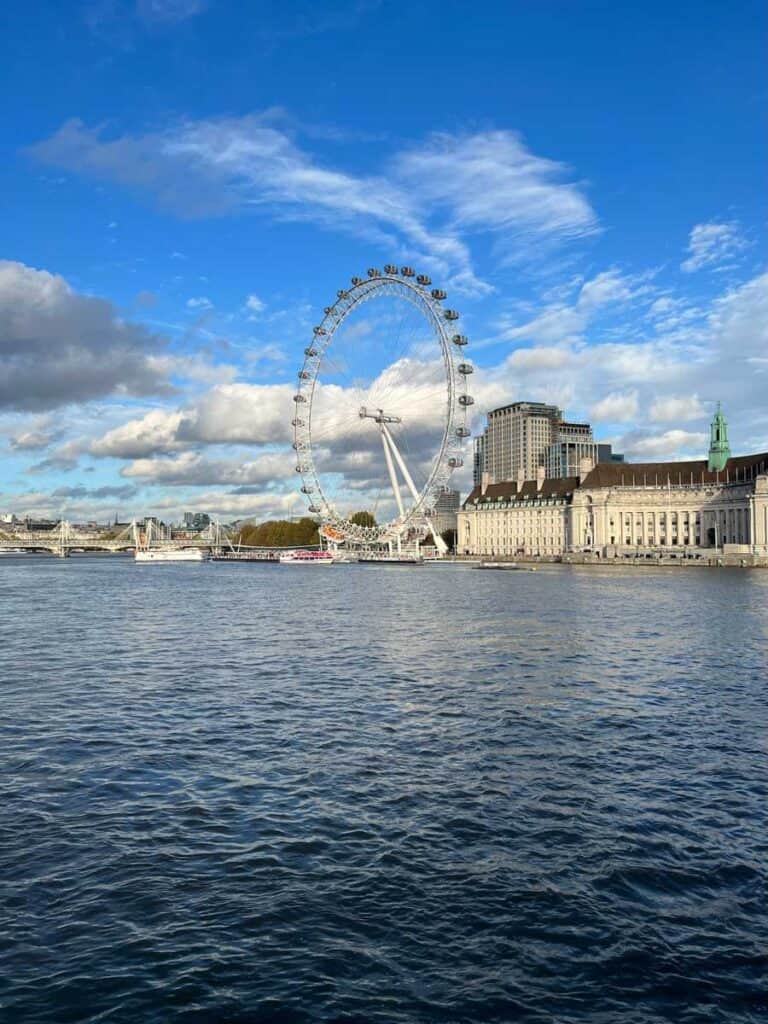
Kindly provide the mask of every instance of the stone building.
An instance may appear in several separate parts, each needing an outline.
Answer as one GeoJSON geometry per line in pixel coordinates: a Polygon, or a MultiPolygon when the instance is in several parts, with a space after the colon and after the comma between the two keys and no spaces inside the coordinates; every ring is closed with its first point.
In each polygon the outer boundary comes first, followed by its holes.
{"type": "Polygon", "coordinates": [[[540,469],[544,467],[546,477],[566,477],[578,474],[581,460],[588,457],[594,464],[622,458],[613,454],[610,445],[596,443],[591,424],[570,422],[563,419],[563,413],[557,406],[523,401],[490,410],[483,434],[474,439],[473,458],[473,484],[480,485],[483,472],[494,482],[517,479],[522,472],[524,480],[535,480],[540,469]]]}
{"type": "Polygon", "coordinates": [[[713,421],[709,459],[696,461],[640,464],[607,463],[595,465],[585,458],[578,476],[548,479],[541,468],[535,481],[517,480],[494,484],[486,477],[470,494],[459,511],[457,548],[461,553],[480,556],[556,555],[587,552],[604,559],[662,555],[695,558],[705,553],[768,556],[768,453],[732,457],[728,448],[727,425],[719,409],[713,421]]]}

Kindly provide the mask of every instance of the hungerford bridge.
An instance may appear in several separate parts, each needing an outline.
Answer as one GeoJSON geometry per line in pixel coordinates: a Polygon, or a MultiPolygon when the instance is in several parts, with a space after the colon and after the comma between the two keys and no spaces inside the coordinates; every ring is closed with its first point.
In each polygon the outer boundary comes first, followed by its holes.
{"type": "MultiPolygon", "coordinates": [[[[134,549],[138,546],[146,546],[147,538],[141,526],[135,521],[117,533],[112,533],[73,527],[69,522],[62,520],[51,530],[29,530],[17,527],[7,528],[0,524],[0,552],[16,551],[33,552],[48,551],[60,557],[68,557],[72,551],[103,551],[115,553],[134,549]]],[[[228,536],[219,524],[213,523],[207,530],[192,538],[188,537],[162,540],[151,539],[152,544],[166,548],[199,548],[220,550],[223,544],[232,547],[228,536]]]]}

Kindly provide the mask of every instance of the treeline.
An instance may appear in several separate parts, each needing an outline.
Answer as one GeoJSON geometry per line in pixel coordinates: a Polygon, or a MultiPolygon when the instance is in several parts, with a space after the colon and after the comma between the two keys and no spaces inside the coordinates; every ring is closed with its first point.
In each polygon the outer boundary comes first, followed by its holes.
{"type": "Polygon", "coordinates": [[[319,543],[318,531],[316,522],[307,516],[295,521],[288,521],[284,520],[270,521],[259,524],[245,524],[235,536],[234,541],[246,546],[283,547],[298,547],[315,545],[319,543]]]}
{"type": "MultiPolygon", "coordinates": [[[[266,522],[259,524],[245,524],[233,537],[233,543],[246,546],[261,547],[306,547],[319,544],[318,526],[314,520],[308,517],[304,517],[296,521],[279,520],[266,522]]],[[[376,526],[376,519],[369,511],[358,511],[351,516],[351,521],[363,526],[376,526]]]]}

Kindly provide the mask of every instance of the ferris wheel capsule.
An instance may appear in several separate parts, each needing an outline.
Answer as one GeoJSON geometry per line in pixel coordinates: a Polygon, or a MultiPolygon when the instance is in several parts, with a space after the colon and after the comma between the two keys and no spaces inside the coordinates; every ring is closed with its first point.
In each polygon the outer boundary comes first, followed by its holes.
{"type": "Polygon", "coordinates": [[[430,277],[426,275],[418,275],[416,279],[418,284],[424,287],[428,287],[432,283],[430,277]]]}
{"type": "Polygon", "coordinates": [[[305,421],[299,418],[295,418],[291,420],[291,424],[294,428],[306,425],[305,424],[305,421]]]}
{"type": "Polygon", "coordinates": [[[369,268],[367,271],[369,278],[376,278],[381,276],[381,272],[376,268],[369,268]]]}
{"type": "Polygon", "coordinates": [[[455,435],[459,438],[464,439],[470,436],[471,431],[467,427],[463,426],[456,427],[455,435]]]}
{"type": "Polygon", "coordinates": [[[317,326],[313,328],[314,334],[320,336],[326,335],[327,333],[326,329],[321,326],[317,326]]]}
{"type": "Polygon", "coordinates": [[[432,290],[431,294],[434,299],[438,301],[443,301],[447,298],[447,294],[444,290],[439,288],[436,288],[432,290]]]}
{"type": "Polygon", "coordinates": [[[324,312],[326,316],[336,315],[336,310],[334,306],[324,306],[324,312]]]}
{"type": "Polygon", "coordinates": [[[348,297],[348,291],[344,290],[345,289],[341,289],[337,291],[337,293],[338,298],[345,299],[348,297]]]}
{"type": "Polygon", "coordinates": [[[358,276],[354,276],[351,278],[351,282],[353,286],[357,286],[363,283],[363,279],[358,276]]]}
{"type": "Polygon", "coordinates": [[[469,395],[465,394],[459,396],[458,400],[459,404],[466,407],[474,404],[474,398],[469,395]]]}
{"type": "Polygon", "coordinates": [[[459,468],[463,466],[464,462],[462,458],[457,456],[448,458],[448,463],[451,468],[459,468]]]}
{"type": "Polygon", "coordinates": [[[297,404],[306,403],[307,400],[305,396],[300,393],[298,393],[293,396],[293,401],[297,404]]]}
{"type": "Polygon", "coordinates": [[[385,264],[384,269],[385,273],[391,276],[397,275],[398,271],[398,266],[391,264],[385,264]]]}
{"type": "Polygon", "coordinates": [[[411,267],[407,266],[403,266],[401,269],[401,273],[403,277],[409,278],[414,277],[415,271],[411,267]]]}
{"type": "Polygon", "coordinates": [[[301,369],[298,374],[298,378],[301,380],[311,380],[311,375],[307,370],[301,369]]]}
{"type": "Polygon", "coordinates": [[[468,376],[474,372],[474,367],[468,363],[463,362],[457,365],[457,371],[464,376],[468,376]]]}
{"type": "Polygon", "coordinates": [[[451,321],[455,321],[459,319],[459,313],[455,310],[449,309],[444,312],[444,316],[446,320],[451,321]]]}
{"type": "Polygon", "coordinates": [[[312,358],[318,355],[318,350],[312,347],[304,348],[304,353],[307,358],[312,358]]]}
{"type": "Polygon", "coordinates": [[[455,334],[451,339],[454,345],[459,346],[465,346],[469,343],[466,335],[460,334],[455,334]]]}

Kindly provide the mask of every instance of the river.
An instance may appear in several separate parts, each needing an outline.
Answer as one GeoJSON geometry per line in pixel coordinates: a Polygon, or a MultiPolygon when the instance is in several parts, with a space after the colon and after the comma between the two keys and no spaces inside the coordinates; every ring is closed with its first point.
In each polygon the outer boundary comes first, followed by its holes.
{"type": "Polygon", "coordinates": [[[731,570],[541,567],[538,572],[483,572],[464,566],[310,568],[263,564],[137,565],[124,557],[5,557],[0,564],[0,1014],[3,1024],[301,1024],[305,1022],[530,1022],[534,1024],[764,1021],[768,1012],[768,572],[731,570]]]}

